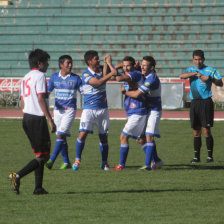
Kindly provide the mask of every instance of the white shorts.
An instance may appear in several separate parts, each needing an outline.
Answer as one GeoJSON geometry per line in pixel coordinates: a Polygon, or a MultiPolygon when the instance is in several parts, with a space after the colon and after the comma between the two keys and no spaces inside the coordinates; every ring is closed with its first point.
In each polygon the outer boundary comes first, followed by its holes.
{"type": "Polygon", "coordinates": [[[135,139],[139,139],[143,131],[144,131],[147,117],[147,115],[137,115],[135,114],[130,116],[129,115],[128,119],[127,123],[126,123],[124,128],[122,132],[122,134],[126,135],[127,136],[135,139]]]}
{"type": "Polygon", "coordinates": [[[56,135],[57,134],[62,134],[60,135],[70,136],[70,128],[74,120],[76,114],[76,110],[72,109],[67,109],[69,110],[54,110],[54,121],[56,125],[57,129],[56,135]]]}
{"type": "Polygon", "coordinates": [[[106,135],[108,134],[109,126],[110,128],[109,113],[108,108],[103,108],[105,109],[96,109],[98,110],[92,109],[83,109],[80,122],[80,126],[79,131],[83,131],[89,133],[93,133],[94,127],[94,125],[96,125],[98,129],[99,135],[106,135]]]}
{"type": "Polygon", "coordinates": [[[149,115],[148,113],[148,117],[147,124],[145,134],[147,135],[154,136],[159,138],[160,137],[159,128],[159,124],[162,113],[162,111],[150,111],[149,115]]]}

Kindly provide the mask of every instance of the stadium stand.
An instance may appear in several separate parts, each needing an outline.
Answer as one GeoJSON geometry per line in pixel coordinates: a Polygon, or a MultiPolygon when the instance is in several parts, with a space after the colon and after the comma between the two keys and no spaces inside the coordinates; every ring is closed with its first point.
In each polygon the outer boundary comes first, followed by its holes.
{"type": "Polygon", "coordinates": [[[111,52],[113,59],[113,63],[117,63],[126,55],[131,55],[140,61],[143,55],[153,55],[157,61],[157,69],[160,76],[165,77],[177,77],[191,62],[193,50],[199,48],[205,50],[206,60],[206,64],[214,66],[222,74],[224,74],[224,65],[223,61],[224,51],[224,0],[156,0],[152,1],[140,0],[91,0],[87,1],[73,0],[11,0],[8,5],[0,5],[1,22],[0,27],[0,77],[22,77],[28,70],[27,58],[30,50],[36,48],[42,48],[50,53],[51,57],[51,61],[47,76],[59,69],[57,62],[59,56],[63,54],[70,54],[74,60],[74,72],[81,74],[82,70],[86,67],[83,61],[83,55],[86,50],[91,49],[98,50],[101,56],[111,52]]]}

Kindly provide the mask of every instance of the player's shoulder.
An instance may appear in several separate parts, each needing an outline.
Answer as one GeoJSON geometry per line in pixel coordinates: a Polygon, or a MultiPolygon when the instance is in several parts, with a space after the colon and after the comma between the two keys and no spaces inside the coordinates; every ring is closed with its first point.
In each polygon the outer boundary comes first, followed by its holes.
{"type": "Polygon", "coordinates": [[[74,73],[70,73],[71,77],[77,79],[78,78],[79,80],[80,76],[74,73]]]}
{"type": "Polygon", "coordinates": [[[59,72],[55,72],[57,73],[53,73],[50,77],[51,78],[55,78],[59,76],[59,72]]]}
{"type": "Polygon", "coordinates": [[[90,71],[88,69],[86,70],[82,73],[82,77],[85,78],[86,78],[92,75],[90,71]]]}
{"type": "Polygon", "coordinates": [[[215,72],[216,71],[213,67],[205,65],[203,69],[204,71],[211,72],[215,72]]]}

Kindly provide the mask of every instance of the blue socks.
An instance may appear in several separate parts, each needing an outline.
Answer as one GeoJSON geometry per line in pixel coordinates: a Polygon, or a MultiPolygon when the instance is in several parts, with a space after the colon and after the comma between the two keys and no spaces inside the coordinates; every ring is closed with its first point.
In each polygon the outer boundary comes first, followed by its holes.
{"type": "Polygon", "coordinates": [[[63,140],[65,139],[61,139],[57,138],[54,149],[53,154],[51,156],[50,160],[54,163],[58,155],[62,149],[62,147],[65,141],[63,140]]]}
{"type": "Polygon", "coordinates": [[[146,148],[146,155],[145,162],[145,166],[150,167],[151,167],[152,158],[154,145],[155,145],[155,142],[147,142],[146,145],[147,145],[146,148]]]}
{"type": "Polygon", "coordinates": [[[85,143],[85,141],[81,141],[78,137],[77,139],[76,144],[76,160],[80,160],[81,162],[81,156],[85,143]]]}
{"type": "Polygon", "coordinates": [[[126,160],[128,155],[129,149],[129,144],[121,144],[120,153],[120,165],[121,165],[125,167],[126,160]]]}
{"type": "Polygon", "coordinates": [[[102,160],[103,163],[107,163],[108,157],[108,143],[104,143],[100,142],[100,149],[102,160]]]}
{"type": "Polygon", "coordinates": [[[61,156],[62,155],[64,163],[66,164],[70,164],[69,158],[68,155],[68,148],[67,141],[63,141],[65,142],[62,144],[61,156]]]}

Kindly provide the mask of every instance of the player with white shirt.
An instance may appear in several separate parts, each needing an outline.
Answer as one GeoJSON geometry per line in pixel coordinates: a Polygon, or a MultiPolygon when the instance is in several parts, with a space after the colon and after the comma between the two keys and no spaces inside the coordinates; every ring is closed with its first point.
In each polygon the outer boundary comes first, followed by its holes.
{"type": "Polygon", "coordinates": [[[49,80],[48,89],[49,94],[55,89],[55,98],[54,115],[54,119],[57,129],[57,137],[56,142],[53,153],[50,158],[45,165],[47,168],[51,169],[60,151],[64,162],[60,168],[60,169],[64,169],[71,168],[71,165],[69,160],[68,151],[68,146],[66,138],[68,136],[70,136],[70,128],[74,120],[76,113],[77,91],[81,91],[80,90],[82,83],[81,79],[78,75],[71,73],[73,63],[71,56],[67,55],[62,55],[59,59],[59,67],[60,71],[53,74],[49,80]]]}
{"type": "Polygon", "coordinates": [[[98,52],[91,50],[85,53],[84,59],[88,67],[88,69],[83,72],[82,77],[82,89],[84,96],[84,106],[80,122],[79,134],[76,143],[76,157],[75,162],[72,166],[73,170],[78,170],[80,165],[82,152],[84,147],[86,138],[89,133],[93,133],[93,129],[96,124],[99,133],[100,145],[100,150],[102,159],[101,168],[105,170],[109,170],[108,159],[108,138],[107,138],[109,127],[109,114],[107,102],[106,91],[106,83],[112,76],[117,74],[116,68],[113,68],[110,56],[105,57],[105,64],[110,67],[111,72],[108,74],[102,74],[102,71],[100,71],[100,62],[98,52]]]}
{"type": "Polygon", "coordinates": [[[9,175],[13,188],[14,192],[19,195],[20,180],[25,176],[35,170],[35,188],[33,194],[47,194],[48,192],[42,187],[44,167],[44,163],[49,159],[51,143],[47,124],[46,119],[48,120],[52,134],[56,129],[56,127],[47,106],[46,99],[48,97],[47,90],[47,85],[46,78],[44,74],[47,70],[48,66],[48,61],[50,57],[48,53],[40,49],[36,49],[30,53],[29,58],[29,62],[31,71],[24,76],[21,83],[21,106],[24,114],[22,124],[23,122],[23,128],[30,142],[36,158],[32,160],[22,169],[9,175]]]}
{"type": "Polygon", "coordinates": [[[138,170],[150,170],[156,168],[160,168],[163,164],[162,160],[158,157],[156,148],[155,137],[160,137],[159,128],[159,124],[162,113],[161,94],[161,84],[155,70],[156,63],[155,59],[151,56],[144,56],[142,62],[141,67],[141,71],[145,78],[144,82],[137,90],[124,92],[125,95],[130,97],[137,98],[144,96],[146,97],[148,111],[148,115],[146,128],[145,132],[146,138],[146,143],[143,147],[146,154],[145,165],[138,170]],[[155,164],[151,168],[152,157],[155,161],[155,164]]]}

